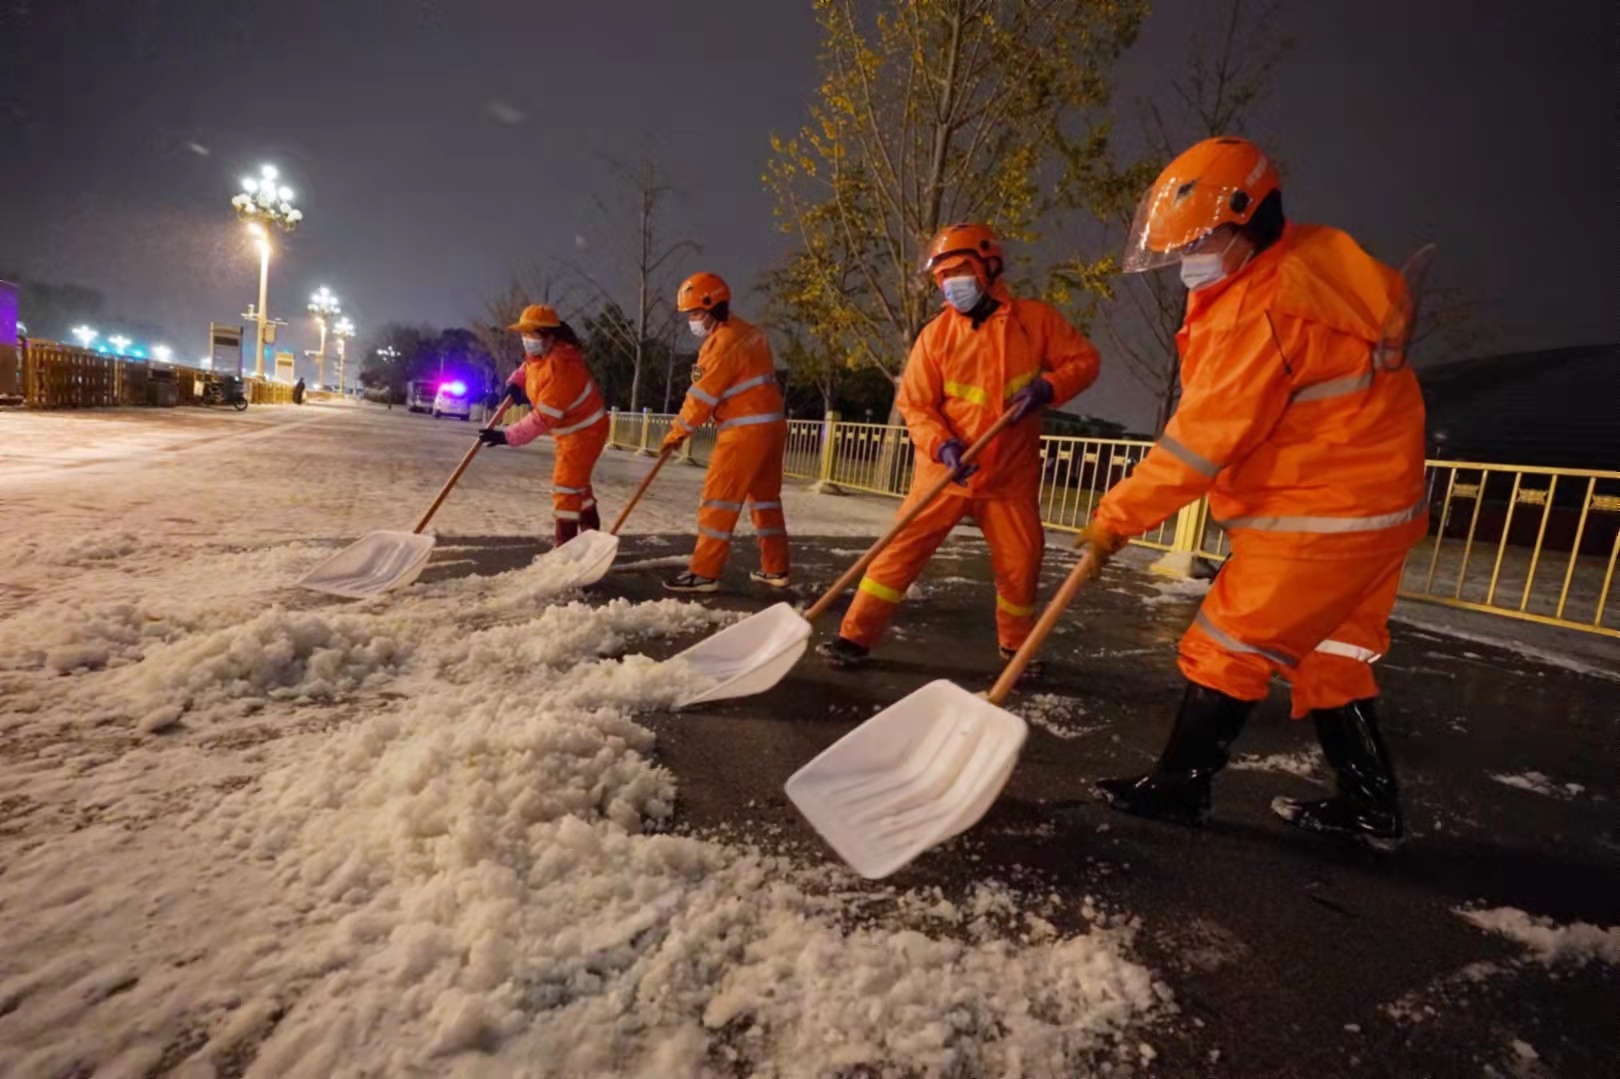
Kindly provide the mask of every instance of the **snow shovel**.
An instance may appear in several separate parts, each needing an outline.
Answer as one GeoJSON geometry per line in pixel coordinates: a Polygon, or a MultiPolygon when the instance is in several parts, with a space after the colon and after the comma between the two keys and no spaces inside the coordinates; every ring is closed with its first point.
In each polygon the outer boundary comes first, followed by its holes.
{"type": "MultiPolygon", "coordinates": [[[[374,531],[322,562],[299,579],[297,584],[313,590],[348,598],[365,599],[414,582],[425,567],[437,539],[432,535],[424,534],[424,530],[483,444],[475,440],[455,470],[411,532],[374,531]]],[[[502,403],[490,420],[486,429],[500,420],[512,402],[508,399],[502,403]]]]}
{"type": "MultiPolygon", "coordinates": [[[[807,648],[812,625],[873,561],[953,480],[948,472],[898,517],[894,524],[802,615],[789,603],[780,602],[733,625],[673,657],[674,661],[681,661],[700,676],[704,687],[676,699],[676,710],[697,703],[754,695],[769,690],[794,667],[807,648]]],[[[1009,409],[961,456],[964,464],[973,461],[1013,420],[1014,410],[1009,409]]]]}
{"type": "Polygon", "coordinates": [[[670,456],[670,451],[664,451],[607,532],[592,530],[581,532],[552,550],[537,557],[534,564],[546,566],[559,588],[580,587],[595,583],[607,574],[616,556],[619,546],[618,531],[670,456]]]}
{"type": "Polygon", "coordinates": [[[858,726],[790,777],[784,789],[799,811],[847,864],[867,879],[880,879],[894,873],[928,849],[967,830],[986,813],[1008,781],[1028,731],[1023,719],[999,707],[1082,585],[1101,571],[1094,549],[1076,564],[1024,643],[986,695],[974,695],[945,679],[929,683],[858,726]]]}

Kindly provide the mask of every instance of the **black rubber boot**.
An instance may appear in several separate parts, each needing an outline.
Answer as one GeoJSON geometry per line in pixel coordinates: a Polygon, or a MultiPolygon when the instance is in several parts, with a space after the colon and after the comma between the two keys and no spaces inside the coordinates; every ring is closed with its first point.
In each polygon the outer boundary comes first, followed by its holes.
{"type": "Polygon", "coordinates": [[[579,521],[554,518],[554,547],[560,546],[576,536],[580,530],[579,521]]]}
{"type": "Polygon", "coordinates": [[[582,511],[579,524],[580,531],[587,531],[600,530],[601,524],[598,507],[593,505],[582,511]]]}
{"type": "Polygon", "coordinates": [[[1380,849],[1392,849],[1404,836],[1404,823],[1399,803],[1397,784],[1389,755],[1378,730],[1373,699],[1365,699],[1337,708],[1312,711],[1312,716],[1325,757],[1336,773],[1338,794],[1331,798],[1303,802],[1279,797],[1272,802],[1273,811],[1296,827],[1355,840],[1380,849]]]}
{"type": "Polygon", "coordinates": [[[1095,786],[1112,807],[1142,817],[1193,826],[1200,824],[1211,806],[1211,779],[1228,762],[1228,752],[1257,702],[1239,700],[1215,690],[1189,682],[1169,739],[1153,772],[1141,776],[1100,780],[1095,786]]]}
{"type": "Polygon", "coordinates": [[[816,652],[827,660],[828,666],[838,669],[855,669],[863,666],[869,661],[870,649],[840,636],[817,645],[816,652]]]}

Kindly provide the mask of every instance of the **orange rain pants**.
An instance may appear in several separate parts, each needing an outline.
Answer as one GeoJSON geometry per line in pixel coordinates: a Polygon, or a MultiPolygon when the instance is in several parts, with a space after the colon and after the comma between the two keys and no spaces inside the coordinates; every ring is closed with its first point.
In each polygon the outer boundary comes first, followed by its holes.
{"type": "MultiPolygon", "coordinates": [[[[870,649],[886,628],[896,608],[944,539],[964,516],[971,516],[981,529],[989,546],[996,587],[996,617],[999,642],[1003,648],[1017,649],[1029,635],[1035,622],[1037,589],[1044,550],[1044,534],[1036,498],[979,499],[943,494],[934,500],[870,565],[840,628],[840,636],[870,649]]],[[[914,490],[899,512],[906,512],[920,495],[914,490]]]]}
{"type": "Polygon", "coordinates": [[[1318,550],[1309,558],[1264,542],[1266,537],[1233,535],[1234,553],[1222,567],[1195,620],[1182,639],[1178,665],[1188,680],[1243,700],[1263,700],[1271,677],[1278,673],[1292,684],[1292,717],[1301,718],[1313,710],[1334,708],[1379,695],[1372,664],[1389,650],[1387,623],[1394,606],[1407,549],[1426,527],[1426,519],[1407,525],[1399,538],[1384,536],[1373,546],[1354,536],[1333,543],[1337,551],[1318,550]]]}
{"type": "Polygon", "coordinates": [[[781,494],[787,425],[782,418],[771,422],[721,429],[708,467],[699,512],[698,540],[688,568],[699,577],[719,578],[728,558],[732,535],[745,501],[749,504],[764,573],[787,574],[790,568],[789,551],[781,494]]]}
{"type": "Polygon", "coordinates": [[[591,480],[594,467],[608,440],[610,423],[604,418],[584,429],[568,435],[554,436],[555,452],[552,480],[552,500],[554,517],[560,521],[580,521],[582,514],[596,506],[591,480]]]}

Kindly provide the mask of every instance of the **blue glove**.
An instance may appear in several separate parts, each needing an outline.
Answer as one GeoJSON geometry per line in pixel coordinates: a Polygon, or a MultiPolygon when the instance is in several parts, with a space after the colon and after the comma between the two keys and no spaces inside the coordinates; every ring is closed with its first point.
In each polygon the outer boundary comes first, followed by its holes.
{"type": "Polygon", "coordinates": [[[1043,378],[1037,377],[1012,397],[1008,405],[1015,410],[1014,424],[1021,422],[1029,416],[1043,411],[1053,400],[1055,391],[1051,383],[1043,378]]]}
{"type": "Polygon", "coordinates": [[[937,460],[952,471],[954,483],[966,486],[968,478],[981,469],[977,463],[971,463],[964,466],[961,459],[967,447],[959,440],[951,439],[941,446],[938,452],[937,460]]]}

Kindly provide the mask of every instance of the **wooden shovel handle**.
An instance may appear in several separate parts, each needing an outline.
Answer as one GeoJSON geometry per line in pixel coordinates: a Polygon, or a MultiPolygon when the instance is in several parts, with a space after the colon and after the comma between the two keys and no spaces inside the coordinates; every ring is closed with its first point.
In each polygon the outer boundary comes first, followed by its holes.
{"type": "Polygon", "coordinates": [[[1000,705],[1008,695],[1030,661],[1042,646],[1063,613],[1085,582],[1100,574],[1101,562],[1095,548],[1090,548],[1075,566],[1041,616],[1028,638],[1008,663],[986,696],[992,704],[1000,705]]]}
{"type": "MultiPolygon", "coordinates": [[[[413,533],[422,533],[483,444],[475,439],[457,467],[415,526],[413,533]]],[[[483,429],[487,430],[500,420],[512,403],[512,398],[506,398],[502,403],[483,429]]]]}
{"type": "MultiPolygon", "coordinates": [[[[807,621],[812,622],[827,610],[840,594],[856,580],[879,554],[930,504],[954,481],[953,473],[948,472],[919,498],[911,500],[908,508],[904,509],[891,528],[860,557],[803,616],[807,621]]],[[[1001,415],[988,431],[963,452],[961,460],[963,464],[971,463],[996,436],[1012,423],[1016,410],[1011,408],[1001,415]]]]}
{"type": "Polygon", "coordinates": [[[654,465],[623,509],[608,531],[609,535],[617,536],[618,532],[633,509],[641,499],[659,472],[671,455],[672,451],[666,449],[660,455],[654,465]]]}

